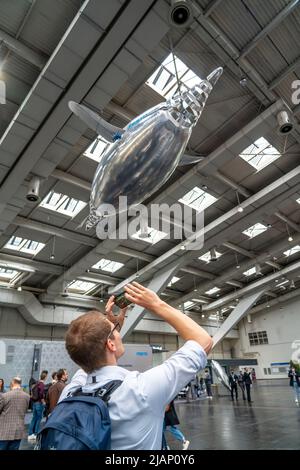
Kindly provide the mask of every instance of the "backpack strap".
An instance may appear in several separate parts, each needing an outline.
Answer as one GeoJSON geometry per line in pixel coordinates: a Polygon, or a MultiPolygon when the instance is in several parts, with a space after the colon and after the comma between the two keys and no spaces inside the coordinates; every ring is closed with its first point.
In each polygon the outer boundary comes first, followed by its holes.
{"type": "Polygon", "coordinates": [[[101,398],[106,404],[109,401],[112,394],[122,383],[123,381],[119,380],[115,380],[109,382],[93,391],[89,392],[84,392],[82,391],[82,387],[80,387],[72,392],[71,391],[71,395],[67,395],[72,397],[77,396],[88,396],[101,398]]]}

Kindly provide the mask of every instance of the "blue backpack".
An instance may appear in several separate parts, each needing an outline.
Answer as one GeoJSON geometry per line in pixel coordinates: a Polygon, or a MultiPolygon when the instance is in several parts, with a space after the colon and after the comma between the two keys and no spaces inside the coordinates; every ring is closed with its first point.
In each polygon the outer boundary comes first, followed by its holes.
{"type": "Polygon", "coordinates": [[[107,404],[112,393],[121,385],[122,381],[115,380],[90,393],[83,393],[81,387],[77,389],[55,407],[48,419],[44,427],[37,437],[36,450],[109,450],[111,447],[111,424],[107,404]]]}

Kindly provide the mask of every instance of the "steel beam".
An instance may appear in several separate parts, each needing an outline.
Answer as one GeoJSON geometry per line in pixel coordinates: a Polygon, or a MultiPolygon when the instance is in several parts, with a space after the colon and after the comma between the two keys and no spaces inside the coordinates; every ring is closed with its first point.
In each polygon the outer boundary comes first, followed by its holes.
{"type": "Polygon", "coordinates": [[[31,229],[32,230],[44,233],[66,239],[82,245],[94,247],[98,245],[98,240],[92,238],[75,232],[46,224],[19,216],[18,216],[13,220],[12,224],[15,225],[31,229]]]}
{"type": "Polygon", "coordinates": [[[293,0],[274,17],[269,24],[264,27],[253,39],[250,43],[243,48],[240,54],[240,59],[244,58],[254,47],[256,47],[259,42],[263,39],[287,17],[299,4],[299,0],[293,0]]]}
{"type": "Polygon", "coordinates": [[[270,91],[271,90],[272,90],[278,86],[282,81],[292,73],[296,71],[299,67],[300,69],[300,57],[289,66],[285,69],[284,69],[282,73],[275,78],[272,82],[271,81],[268,87],[270,91]]]}
{"type": "Polygon", "coordinates": [[[231,301],[237,298],[243,297],[245,295],[252,293],[253,291],[260,290],[264,288],[264,291],[267,290],[274,281],[280,277],[288,276],[290,274],[297,273],[300,269],[300,261],[298,261],[284,268],[277,272],[261,278],[260,280],[253,282],[245,287],[241,289],[227,295],[202,307],[203,311],[209,311],[215,309],[217,309],[231,301]]]}
{"type": "Polygon", "coordinates": [[[213,337],[213,349],[228,333],[247,313],[255,302],[264,294],[265,290],[262,289],[257,292],[241,299],[239,303],[227,318],[222,324],[217,332],[213,337]]]}
{"type": "Polygon", "coordinates": [[[8,49],[12,50],[16,54],[20,56],[40,69],[44,67],[48,59],[44,54],[38,53],[29,47],[24,44],[19,40],[10,35],[2,30],[0,30],[0,41],[4,43],[8,49]]]}

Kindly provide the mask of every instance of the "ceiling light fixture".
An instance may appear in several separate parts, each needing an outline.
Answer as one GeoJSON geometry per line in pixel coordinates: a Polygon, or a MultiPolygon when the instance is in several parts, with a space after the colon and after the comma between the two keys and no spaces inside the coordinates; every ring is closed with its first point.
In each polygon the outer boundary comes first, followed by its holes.
{"type": "Polygon", "coordinates": [[[210,250],[210,261],[213,262],[217,261],[217,254],[215,246],[214,248],[213,246],[210,250]]]}
{"type": "Polygon", "coordinates": [[[55,258],[55,236],[53,236],[52,250],[50,256],[50,260],[54,260],[55,258]]]}
{"type": "Polygon", "coordinates": [[[286,227],[288,235],[288,241],[291,242],[293,241],[293,237],[291,235],[289,231],[288,225],[286,223],[286,227]]]}
{"type": "Polygon", "coordinates": [[[260,264],[258,263],[256,263],[255,266],[255,271],[256,275],[262,275],[261,268],[260,264]]]}
{"type": "Polygon", "coordinates": [[[241,213],[242,213],[244,209],[243,208],[240,204],[240,200],[238,191],[236,191],[236,195],[238,203],[238,206],[237,211],[241,213]]]}

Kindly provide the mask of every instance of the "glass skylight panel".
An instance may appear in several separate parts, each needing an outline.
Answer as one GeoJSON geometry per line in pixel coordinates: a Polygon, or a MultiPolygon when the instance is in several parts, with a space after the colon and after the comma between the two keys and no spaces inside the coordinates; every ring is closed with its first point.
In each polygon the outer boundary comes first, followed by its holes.
{"type": "Polygon", "coordinates": [[[103,154],[107,148],[110,144],[102,138],[98,137],[97,137],[83,154],[83,155],[96,161],[99,162],[103,154]]]}
{"type": "Polygon", "coordinates": [[[217,314],[212,314],[207,317],[211,320],[215,320],[215,321],[219,320],[219,315],[217,314]]]}
{"type": "Polygon", "coordinates": [[[181,198],[180,197],[179,202],[185,204],[194,209],[197,211],[202,211],[208,207],[212,204],[218,199],[215,197],[199,188],[199,187],[195,186],[192,190],[187,193],[181,198]]]}
{"type": "Polygon", "coordinates": [[[244,272],[242,273],[246,276],[250,276],[256,273],[256,268],[254,267],[252,268],[251,268],[244,272]]]}
{"type": "Polygon", "coordinates": [[[284,252],[283,254],[288,257],[289,256],[291,256],[299,252],[300,250],[300,245],[297,245],[293,247],[284,252]]]}
{"type": "Polygon", "coordinates": [[[277,284],[276,287],[280,287],[285,285],[286,284],[290,282],[289,280],[286,280],[282,281],[283,282],[277,284]]]}
{"type": "Polygon", "coordinates": [[[177,69],[178,79],[181,92],[190,89],[197,84],[201,83],[202,80],[177,57],[171,53],[170,53],[160,66],[155,71],[145,83],[166,98],[172,97],[178,90],[178,84],[176,76],[176,71],[177,69]],[[176,64],[176,70],[175,70],[174,60],[176,64]]]}
{"type": "Polygon", "coordinates": [[[258,172],[273,162],[281,156],[280,152],[274,147],[263,137],[261,137],[243,151],[240,155],[241,159],[242,158],[255,168],[258,172]]]}
{"type": "Polygon", "coordinates": [[[215,287],[213,287],[213,288],[205,292],[207,295],[211,295],[216,293],[221,290],[219,289],[221,288],[215,287]]]}
{"type": "Polygon", "coordinates": [[[24,239],[20,237],[12,236],[9,241],[8,241],[4,247],[8,249],[22,252],[35,255],[44,248],[45,244],[35,241],[27,239],[24,239]]]}
{"type": "Polygon", "coordinates": [[[94,288],[97,284],[92,282],[77,280],[73,280],[68,286],[67,290],[74,291],[81,293],[86,293],[94,288]]]}
{"type": "Polygon", "coordinates": [[[241,232],[250,238],[253,238],[259,235],[268,229],[267,228],[265,225],[264,225],[260,223],[256,223],[256,224],[241,232]]]}
{"type": "Polygon", "coordinates": [[[132,235],[132,239],[133,238],[144,241],[153,245],[157,243],[168,235],[167,233],[160,231],[157,230],[150,227],[146,227],[148,228],[148,235],[146,238],[142,237],[141,236],[141,230],[138,231],[132,235]]]}
{"type": "Polygon", "coordinates": [[[178,281],[180,280],[180,278],[175,276],[174,275],[168,285],[168,287],[170,287],[178,281]]]}
{"type": "Polygon", "coordinates": [[[183,306],[185,310],[189,310],[190,309],[194,306],[195,306],[195,303],[191,301],[188,301],[184,302],[183,306]]]}
{"type": "Polygon", "coordinates": [[[124,266],[124,263],[117,262],[106,259],[102,258],[104,259],[102,259],[94,265],[93,264],[92,268],[97,269],[108,272],[113,273],[120,269],[120,268],[124,266]]]}
{"type": "MultiPolygon", "coordinates": [[[[198,258],[199,259],[205,262],[209,263],[211,260],[211,256],[210,251],[206,253],[198,258]]],[[[216,259],[217,259],[222,256],[222,254],[216,251],[215,250],[216,259]]]]}
{"type": "Polygon", "coordinates": [[[55,191],[50,191],[49,193],[43,200],[40,204],[40,207],[54,211],[71,217],[75,217],[87,204],[87,203],[68,196],[63,194],[54,192],[55,191]]]}
{"type": "Polygon", "coordinates": [[[15,276],[19,274],[19,271],[13,270],[9,268],[6,268],[0,267],[0,280],[10,281],[14,279],[15,276]]]}

